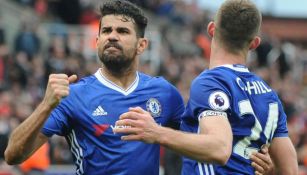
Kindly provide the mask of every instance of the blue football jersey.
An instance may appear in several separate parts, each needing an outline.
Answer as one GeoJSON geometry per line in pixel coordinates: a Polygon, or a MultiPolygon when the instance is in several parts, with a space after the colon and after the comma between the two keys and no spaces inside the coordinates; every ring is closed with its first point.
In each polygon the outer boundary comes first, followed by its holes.
{"type": "Polygon", "coordinates": [[[120,115],[128,111],[129,107],[135,107],[139,106],[150,112],[152,116],[158,124],[165,126],[177,126],[179,128],[181,115],[184,111],[184,102],[177,89],[161,77],[151,77],[142,73],[137,72],[137,78],[127,90],[124,90],[107,79],[98,71],[93,75],[82,79],[77,83],[70,86],[70,95],[65,98],[61,102],[52,112],[41,131],[44,134],[49,137],[54,134],[64,136],[69,144],[77,167],[76,174],[102,175],[159,175],[159,152],[160,148],[158,144],[148,144],[138,141],[122,141],[119,134],[114,134],[112,130],[120,115]]]}
{"type": "Polygon", "coordinates": [[[217,113],[228,118],[233,132],[233,150],[230,158],[225,166],[204,163],[195,161],[188,158],[183,158],[183,164],[182,175],[223,175],[227,174],[246,175],[254,174],[254,169],[251,165],[250,154],[260,149],[262,145],[270,143],[274,137],[287,137],[288,133],[286,120],[286,116],[280,101],[277,95],[261,78],[250,72],[247,68],[242,65],[224,65],[213,69],[202,72],[193,82],[191,87],[189,100],[182,118],[181,130],[189,132],[197,133],[199,126],[199,118],[213,115],[217,113]]]}

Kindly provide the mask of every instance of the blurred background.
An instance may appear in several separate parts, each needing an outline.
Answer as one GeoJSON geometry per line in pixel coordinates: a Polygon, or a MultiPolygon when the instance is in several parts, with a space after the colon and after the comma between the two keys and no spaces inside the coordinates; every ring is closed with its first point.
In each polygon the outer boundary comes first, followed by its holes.
{"type": "MultiPolygon", "coordinates": [[[[49,73],[58,73],[77,74],[79,78],[94,73],[100,65],[96,55],[95,40],[98,30],[99,17],[97,11],[98,5],[103,0],[0,0],[0,175],[39,174],[59,175],[74,174],[75,169],[70,151],[66,142],[63,138],[55,136],[37,152],[36,157],[19,166],[7,166],[3,160],[3,154],[11,131],[28,116],[42,99],[49,73]]],[[[263,41],[259,48],[250,53],[248,60],[248,68],[259,75],[277,91],[281,98],[288,117],[289,135],[296,148],[300,169],[300,175],[307,175],[307,10],[307,0],[285,0],[281,1],[273,0],[254,0],[263,13],[262,37],[263,41]]],[[[150,47],[142,56],[140,63],[140,71],[153,75],[159,75],[163,76],[178,88],[186,101],[189,96],[189,87],[192,80],[202,71],[208,67],[210,51],[210,40],[206,33],[206,26],[223,0],[130,0],[142,7],[149,18],[149,24],[146,35],[150,40],[150,47]]],[[[176,175],[180,174],[181,161],[179,156],[166,149],[161,148],[161,175],[176,175]]]]}

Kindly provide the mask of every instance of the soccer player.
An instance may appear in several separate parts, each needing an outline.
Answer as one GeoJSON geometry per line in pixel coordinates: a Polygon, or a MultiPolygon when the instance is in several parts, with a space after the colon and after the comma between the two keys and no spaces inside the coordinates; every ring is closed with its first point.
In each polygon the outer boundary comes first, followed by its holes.
{"type": "Polygon", "coordinates": [[[245,65],[248,50],[257,48],[261,40],[258,36],[262,17],[255,5],[250,0],[227,0],[220,7],[213,22],[208,23],[207,31],[212,38],[209,70],[202,72],[193,82],[191,86],[190,97],[183,116],[181,127],[182,132],[160,126],[155,123],[149,113],[140,108],[131,108],[129,112],[122,114],[116,125],[121,126],[131,126],[127,128],[116,128],[114,132],[128,134],[122,137],[122,140],[139,140],[149,143],[158,143],[174,150],[184,155],[182,175],[189,175],[262,174],[253,161],[258,160],[255,157],[264,145],[269,145],[269,153],[273,160],[277,175],[298,175],[298,166],[296,154],[294,147],[288,136],[286,117],[277,94],[258,76],[250,72],[245,65]]]}
{"type": "Polygon", "coordinates": [[[184,111],[184,102],[177,89],[164,79],[160,77],[152,77],[137,71],[139,58],[148,45],[148,40],[143,36],[147,25],[147,19],[139,8],[127,1],[113,0],[103,4],[100,9],[101,15],[99,34],[97,38],[98,55],[102,63],[101,68],[93,75],[82,79],[75,84],[71,84],[78,78],[74,75],[70,76],[63,74],[50,74],[45,97],[32,114],[19,126],[12,132],[5,154],[5,159],[8,164],[14,164],[21,163],[46,142],[48,138],[55,134],[65,137],[70,146],[77,167],[76,174],[102,175],[159,175],[159,145],[148,144],[141,142],[132,142],[122,141],[119,135],[113,133],[112,129],[122,113],[127,112],[130,106],[139,106],[149,111],[154,118],[155,122],[164,126],[171,126],[179,128],[180,117],[184,111]]]}

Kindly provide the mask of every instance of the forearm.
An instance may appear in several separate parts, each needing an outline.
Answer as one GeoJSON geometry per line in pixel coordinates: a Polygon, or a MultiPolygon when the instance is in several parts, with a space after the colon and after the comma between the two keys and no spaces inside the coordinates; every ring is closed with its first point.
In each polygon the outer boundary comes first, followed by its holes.
{"type": "Polygon", "coordinates": [[[6,161],[10,164],[15,164],[19,163],[23,161],[31,155],[35,149],[33,148],[37,147],[37,142],[35,141],[37,138],[44,123],[48,117],[52,109],[42,102],[30,116],[21,124],[13,131],[10,137],[8,145],[5,152],[5,157],[6,161]]]}
{"type": "Polygon", "coordinates": [[[169,128],[161,127],[160,128],[157,135],[157,139],[158,143],[175,151],[185,156],[196,160],[202,162],[209,162],[221,164],[225,164],[230,156],[231,150],[231,145],[227,143],[227,141],[221,137],[217,137],[216,135],[206,134],[195,134],[178,131],[169,128]]]}
{"type": "Polygon", "coordinates": [[[282,175],[297,175],[298,173],[298,165],[292,166],[291,165],[288,167],[278,167],[275,169],[274,170],[275,174],[282,175]]]}
{"type": "Polygon", "coordinates": [[[274,170],[275,174],[282,175],[297,175],[298,173],[298,165],[296,157],[296,155],[293,151],[292,154],[293,155],[285,156],[286,158],[287,156],[287,160],[283,161],[276,161],[275,159],[275,168],[274,170]],[[277,162],[279,163],[276,163],[277,162]]]}
{"type": "Polygon", "coordinates": [[[273,139],[272,143],[269,150],[270,156],[271,156],[274,163],[274,172],[279,175],[297,175],[298,173],[298,164],[296,152],[294,147],[291,141],[288,137],[282,137],[278,138],[278,137],[273,139]]]}
{"type": "Polygon", "coordinates": [[[199,134],[195,133],[187,133],[158,125],[153,119],[151,114],[139,107],[135,108],[131,108],[128,112],[121,115],[120,120],[116,122],[116,126],[113,130],[114,133],[123,133],[128,135],[121,136],[121,140],[132,141],[139,140],[148,143],[157,143],[169,148],[183,155],[201,162],[224,164],[227,162],[231,154],[233,137],[231,128],[227,118],[220,116],[214,116],[202,118],[199,121],[199,134]],[[131,126],[129,127],[120,127],[122,126],[131,126]]]}

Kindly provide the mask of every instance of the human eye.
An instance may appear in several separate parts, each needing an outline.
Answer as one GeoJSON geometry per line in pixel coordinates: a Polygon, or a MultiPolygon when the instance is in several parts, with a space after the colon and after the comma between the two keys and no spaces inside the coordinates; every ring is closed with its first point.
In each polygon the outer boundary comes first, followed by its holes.
{"type": "Polygon", "coordinates": [[[118,28],[117,31],[118,33],[123,34],[129,34],[130,33],[128,29],[126,28],[118,28]]]}
{"type": "Polygon", "coordinates": [[[102,28],[101,33],[104,34],[110,33],[112,31],[111,28],[102,28]]]}

